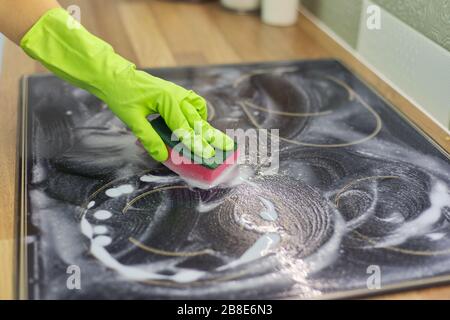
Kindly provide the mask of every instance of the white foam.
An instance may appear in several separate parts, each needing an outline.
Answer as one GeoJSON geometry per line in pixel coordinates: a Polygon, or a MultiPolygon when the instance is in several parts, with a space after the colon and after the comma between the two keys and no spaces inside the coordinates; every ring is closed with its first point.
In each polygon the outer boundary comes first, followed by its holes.
{"type": "Polygon", "coordinates": [[[94,213],[94,217],[98,220],[105,220],[109,219],[112,215],[112,213],[106,210],[99,210],[94,213]]]}
{"type": "Polygon", "coordinates": [[[206,203],[200,202],[200,203],[197,207],[197,211],[201,213],[208,212],[214,209],[223,203],[221,202],[223,201],[218,201],[214,202],[206,203]]]}
{"type": "Polygon", "coordinates": [[[330,239],[315,252],[304,260],[305,264],[310,272],[315,272],[319,271],[332,264],[338,257],[339,253],[339,249],[341,245],[342,239],[348,230],[345,221],[341,215],[337,212],[335,212],[334,228],[334,232],[330,239]]]}
{"type": "Polygon", "coordinates": [[[395,233],[388,236],[375,245],[375,247],[383,247],[399,245],[410,238],[427,234],[432,228],[435,223],[438,222],[442,214],[442,208],[446,206],[450,206],[450,196],[448,188],[444,183],[437,181],[434,185],[430,193],[430,207],[427,209],[414,220],[408,221],[395,230],[395,233]]]}
{"type": "Polygon", "coordinates": [[[244,183],[257,187],[257,185],[248,180],[255,175],[255,171],[253,168],[246,166],[239,166],[238,169],[239,170],[237,175],[227,182],[226,185],[228,187],[232,187],[243,184],[244,183]]]}
{"type": "Polygon", "coordinates": [[[88,222],[86,218],[83,216],[80,223],[81,230],[84,235],[90,239],[92,239],[93,235],[93,229],[92,225],[88,222]]]}
{"type": "Polygon", "coordinates": [[[46,170],[43,166],[39,164],[35,164],[32,168],[32,182],[37,184],[38,183],[42,182],[46,177],[46,170]]]}
{"type": "Polygon", "coordinates": [[[115,198],[120,196],[124,194],[128,194],[133,192],[134,190],[133,186],[128,184],[126,184],[113,188],[111,188],[105,191],[105,194],[110,197],[115,198]]]}
{"type": "MultiPolygon", "coordinates": [[[[98,236],[93,239],[93,243],[97,246],[99,246],[104,247],[109,245],[112,241],[111,237],[102,235],[101,235],[99,236],[98,236]]],[[[94,231],[95,233],[95,229],[94,227],[94,231]]]]}
{"type": "Polygon", "coordinates": [[[156,183],[170,183],[179,182],[180,180],[181,179],[177,176],[157,176],[149,174],[140,177],[140,180],[143,182],[156,183]]]}
{"type": "Polygon", "coordinates": [[[278,215],[275,209],[274,204],[270,201],[259,196],[258,197],[264,205],[265,206],[265,210],[261,211],[259,214],[261,218],[267,221],[275,221],[278,217],[278,215]]]}
{"type": "Polygon", "coordinates": [[[403,223],[405,219],[402,214],[396,211],[395,211],[388,217],[380,220],[382,220],[386,222],[397,224],[403,223]]]}
{"type": "Polygon", "coordinates": [[[170,279],[176,282],[183,283],[187,283],[195,281],[199,279],[205,275],[205,272],[189,269],[182,269],[181,271],[176,273],[172,276],[171,275],[170,279]]]}
{"type": "Polygon", "coordinates": [[[262,235],[249,249],[247,249],[244,253],[239,259],[235,260],[228,264],[217,269],[222,270],[230,268],[244,264],[255,260],[264,256],[268,254],[277,246],[281,239],[280,235],[276,233],[270,233],[262,235]]]}
{"type": "Polygon", "coordinates": [[[100,226],[95,226],[93,229],[94,234],[106,234],[108,231],[107,227],[102,225],[98,225],[100,226]]]}
{"type": "MultiPolygon", "coordinates": [[[[240,171],[239,166],[235,165],[231,165],[230,167],[225,168],[225,169],[216,180],[211,183],[207,183],[186,177],[180,175],[180,178],[190,186],[196,188],[207,190],[217,186],[222,185],[225,187],[229,187],[235,185],[234,182],[239,175],[240,175],[240,171]]],[[[171,169],[172,171],[171,167],[167,166],[171,169]]]]}
{"type": "Polygon", "coordinates": [[[176,268],[172,271],[176,273],[173,275],[168,275],[157,273],[166,270],[165,265],[151,264],[146,267],[150,270],[145,270],[140,266],[136,265],[128,266],[121,264],[104,248],[111,243],[111,238],[106,236],[98,236],[93,239],[93,227],[86,218],[84,214],[80,224],[82,233],[91,241],[90,251],[92,255],[100,261],[103,265],[116,271],[122,276],[127,279],[136,281],[153,280],[169,280],[181,283],[186,283],[198,280],[206,274],[206,272],[180,268],[176,268]],[[152,271],[152,266],[154,270],[152,271]]]}
{"type": "Polygon", "coordinates": [[[446,233],[430,233],[432,234],[428,234],[427,236],[430,240],[434,241],[439,240],[445,237],[446,237],[446,233]]]}

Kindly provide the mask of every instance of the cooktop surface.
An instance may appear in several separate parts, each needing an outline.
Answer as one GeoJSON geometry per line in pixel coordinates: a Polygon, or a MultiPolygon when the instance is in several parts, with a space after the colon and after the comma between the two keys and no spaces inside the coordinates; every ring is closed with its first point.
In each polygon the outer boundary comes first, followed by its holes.
{"type": "MultiPolygon", "coordinates": [[[[21,160],[19,206],[18,294],[31,299],[246,298],[328,298],[361,295],[450,281],[450,161],[448,155],[336,60],[318,60],[196,67],[153,69],[148,72],[196,91],[208,100],[209,121],[219,129],[241,129],[245,132],[277,132],[277,143],[270,146],[269,154],[277,156],[277,166],[267,166],[264,162],[244,161],[238,181],[206,190],[191,187],[163,166],[153,161],[135,142],[135,138],[100,100],[50,75],[29,76],[22,80],[21,160]]],[[[248,156],[259,158],[261,150],[249,148],[248,156]]]]}

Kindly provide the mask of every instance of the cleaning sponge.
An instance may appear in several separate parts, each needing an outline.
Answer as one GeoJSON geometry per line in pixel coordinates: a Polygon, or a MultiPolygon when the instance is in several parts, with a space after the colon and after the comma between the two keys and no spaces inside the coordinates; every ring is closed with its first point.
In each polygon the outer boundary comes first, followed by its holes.
{"type": "Polygon", "coordinates": [[[215,147],[215,156],[209,159],[204,159],[196,155],[186,148],[180,148],[180,142],[172,139],[172,132],[162,117],[158,117],[150,122],[155,131],[159,134],[168,149],[169,157],[163,164],[171,170],[184,178],[192,180],[200,185],[207,187],[213,186],[220,182],[222,177],[236,167],[239,154],[238,145],[234,143],[234,149],[229,151],[224,151],[215,147]]]}

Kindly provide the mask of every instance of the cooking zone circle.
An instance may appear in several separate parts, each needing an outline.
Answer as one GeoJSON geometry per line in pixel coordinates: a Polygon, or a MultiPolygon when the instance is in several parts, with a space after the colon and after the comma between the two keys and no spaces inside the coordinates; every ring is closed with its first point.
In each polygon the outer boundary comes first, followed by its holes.
{"type": "Polygon", "coordinates": [[[124,277],[155,285],[174,286],[192,286],[249,277],[266,277],[272,273],[281,275],[283,267],[279,262],[288,259],[294,261],[310,255],[330,239],[333,232],[333,210],[317,190],[287,177],[281,178],[277,176],[257,177],[230,188],[224,187],[211,190],[191,189],[176,176],[159,175],[158,169],[141,175],[115,181],[101,188],[91,196],[81,219],[82,232],[91,240],[91,253],[108,267],[116,270],[124,277]],[[279,254],[283,254],[283,259],[271,259],[279,254]]]}

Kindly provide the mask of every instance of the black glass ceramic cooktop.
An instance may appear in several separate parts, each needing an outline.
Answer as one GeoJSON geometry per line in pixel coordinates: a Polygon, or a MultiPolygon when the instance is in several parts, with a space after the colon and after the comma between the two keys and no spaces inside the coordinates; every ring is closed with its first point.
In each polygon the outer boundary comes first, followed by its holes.
{"type": "Polygon", "coordinates": [[[450,160],[444,152],[337,61],[323,60],[238,65],[153,69],[151,73],[197,91],[208,100],[210,123],[221,129],[279,129],[279,171],[266,175],[258,165],[247,164],[243,166],[247,174],[240,183],[203,190],[190,187],[167,169],[151,160],[136,143],[133,136],[100,100],[50,75],[26,77],[22,83],[22,131],[18,287],[20,296],[33,299],[88,298],[106,299],[171,298],[323,298],[353,296],[450,281],[450,160]]]}

